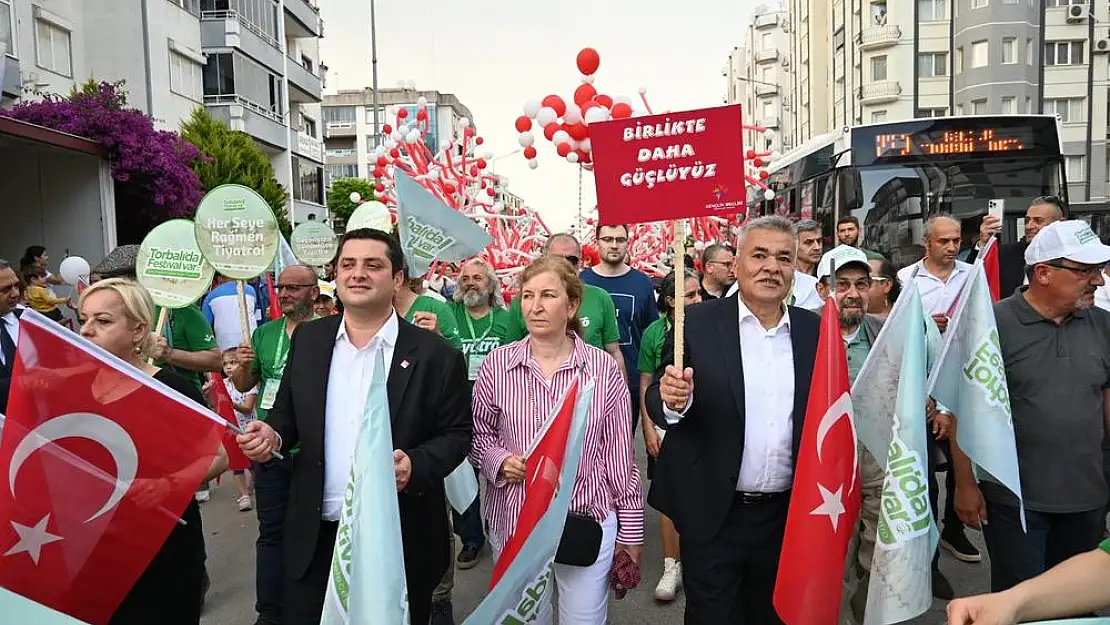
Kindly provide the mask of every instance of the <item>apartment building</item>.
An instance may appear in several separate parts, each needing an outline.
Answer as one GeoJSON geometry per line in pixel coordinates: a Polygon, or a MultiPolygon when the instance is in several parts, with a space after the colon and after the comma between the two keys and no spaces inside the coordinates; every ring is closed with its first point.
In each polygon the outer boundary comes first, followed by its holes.
{"type": "Polygon", "coordinates": [[[425,138],[426,145],[436,153],[448,143],[461,137],[463,132],[462,119],[473,120],[469,109],[461,103],[455,95],[436,91],[422,91],[408,86],[378,90],[378,109],[374,108],[373,90],[369,88],[357,90],[340,90],[335,94],[325,95],[323,103],[323,118],[325,122],[325,144],[327,160],[327,181],[339,177],[371,177],[374,166],[371,162],[371,154],[383,138],[374,136],[374,124],[376,115],[379,129],[387,124],[395,126],[398,110],[407,109],[410,123],[415,121],[418,101],[422,96],[428,102],[429,132],[425,138]]]}
{"type": "Polygon", "coordinates": [[[323,178],[324,154],[319,122],[325,70],[319,59],[319,40],[323,35],[323,22],[313,0],[15,0],[0,0],[0,43],[9,51],[4,56],[3,101],[5,105],[41,93],[63,93],[91,78],[110,81],[125,80],[130,104],[152,116],[159,127],[175,131],[196,107],[204,106],[218,119],[251,136],[272,160],[278,180],[290,191],[289,214],[294,224],[306,220],[310,214],[326,219],[323,178]]]}
{"type": "Polygon", "coordinates": [[[730,55],[728,64],[722,73],[727,80],[726,104],[741,103],[746,123],[771,129],[775,134],[769,138],[758,132],[744,131],[744,147],[764,151],[785,150],[793,147],[793,104],[791,100],[791,43],[788,31],[789,14],[785,6],[771,8],[762,5],[757,8],[751,24],[747,27],[743,46],[734,48],[730,55]]]}
{"type": "Polygon", "coordinates": [[[798,95],[793,127],[798,142],[842,126],[934,116],[1048,113],[1060,116],[1071,203],[1106,203],[1109,195],[1110,162],[1107,157],[1110,32],[1110,5],[1078,0],[790,0],[788,28],[792,48],[794,93],[798,95]]]}

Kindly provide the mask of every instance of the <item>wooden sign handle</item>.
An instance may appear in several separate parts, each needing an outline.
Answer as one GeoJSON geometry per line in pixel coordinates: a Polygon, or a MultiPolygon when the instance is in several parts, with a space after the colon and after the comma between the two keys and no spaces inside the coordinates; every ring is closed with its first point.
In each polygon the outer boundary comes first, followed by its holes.
{"type": "Polygon", "coordinates": [[[251,312],[248,310],[245,292],[245,282],[242,280],[236,280],[236,288],[239,305],[241,327],[244,343],[250,343],[251,339],[250,331],[249,316],[251,312]]]}
{"type": "Polygon", "coordinates": [[[674,284],[674,366],[680,370],[684,369],[683,363],[684,355],[684,323],[685,305],[684,301],[685,279],[685,257],[686,253],[685,238],[685,225],[684,220],[674,220],[673,225],[674,237],[673,242],[675,279],[674,284]]]}

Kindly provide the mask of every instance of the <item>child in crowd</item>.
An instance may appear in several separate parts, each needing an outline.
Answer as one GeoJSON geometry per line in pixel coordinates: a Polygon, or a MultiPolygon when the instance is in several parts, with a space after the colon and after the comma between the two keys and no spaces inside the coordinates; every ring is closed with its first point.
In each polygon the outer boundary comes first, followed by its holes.
{"type": "MultiPolygon", "coordinates": [[[[245,429],[249,423],[256,419],[255,411],[258,395],[258,389],[257,385],[245,393],[238,390],[232,381],[232,376],[240,365],[235,347],[223,351],[223,370],[224,376],[223,383],[231,400],[239,427],[245,429]]],[[[248,469],[233,470],[234,478],[239,495],[237,502],[238,509],[243,512],[252,510],[252,475],[248,469]]]]}
{"type": "Polygon", "coordinates": [[[62,311],[57,307],[61,304],[72,306],[71,298],[57,297],[51,293],[46,283],[47,274],[45,269],[37,266],[30,266],[24,270],[24,280],[27,304],[35,311],[61,324],[64,318],[62,311]]]}

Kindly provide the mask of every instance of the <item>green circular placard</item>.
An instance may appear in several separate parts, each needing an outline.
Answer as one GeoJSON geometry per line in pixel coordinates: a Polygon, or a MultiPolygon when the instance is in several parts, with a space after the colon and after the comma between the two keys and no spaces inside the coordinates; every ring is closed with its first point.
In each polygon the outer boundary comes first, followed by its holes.
{"type": "Polygon", "coordinates": [[[149,291],[156,306],[169,309],[184,308],[199,299],[210,289],[215,272],[212,266],[205,258],[196,239],[194,222],[184,219],[174,219],[161,224],[150,231],[141,244],[136,261],[137,280],[149,291]]]}
{"type": "Polygon", "coordinates": [[[280,234],[276,218],[268,203],[252,189],[239,185],[222,185],[211,190],[203,199],[197,209],[195,220],[195,237],[205,257],[219,273],[232,279],[245,280],[252,279],[265,272],[271,265],[278,251],[280,234]]]}
{"type": "Polygon", "coordinates": [[[392,218],[388,207],[383,203],[376,201],[367,201],[358,206],[353,212],[346,225],[348,231],[364,228],[369,228],[388,232],[392,232],[392,218]]]}
{"type": "Polygon", "coordinates": [[[322,266],[333,260],[337,250],[338,244],[337,234],[326,224],[314,221],[309,221],[299,225],[291,232],[290,245],[296,257],[304,264],[317,267],[322,266]]]}

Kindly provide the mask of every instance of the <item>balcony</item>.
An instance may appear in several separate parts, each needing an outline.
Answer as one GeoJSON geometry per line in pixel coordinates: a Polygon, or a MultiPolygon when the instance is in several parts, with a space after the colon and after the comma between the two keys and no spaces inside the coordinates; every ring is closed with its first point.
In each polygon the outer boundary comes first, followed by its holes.
{"type": "Polygon", "coordinates": [[[235,95],[221,95],[219,96],[205,96],[205,107],[212,116],[226,124],[230,129],[244,132],[261,142],[281,150],[288,150],[290,137],[288,128],[284,123],[281,116],[273,113],[241,96],[235,95]]]}
{"type": "Polygon", "coordinates": [[[876,104],[894,101],[898,99],[903,91],[898,81],[879,81],[863,86],[860,92],[860,101],[864,104],[876,104]]]}
{"type": "Polygon", "coordinates": [[[281,43],[272,36],[248,21],[241,15],[233,11],[204,11],[201,16],[201,42],[205,52],[214,48],[236,48],[279,75],[285,74],[285,55],[282,50],[281,43]]]}
{"type": "Polygon", "coordinates": [[[753,83],[755,91],[758,96],[771,96],[776,95],[779,91],[779,87],[771,84],[757,83],[753,83]]]}
{"type": "Polygon", "coordinates": [[[325,138],[340,137],[354,137],[358,135],[355,121],[349,122],[327,122],[325,129],[325,138]]]}
{"type": "Polygon", "coordinates": [[[772,12],[768,13],[764,13],[755,17],[754,26],[757,29],[771,28],[778,25],[778,14],[772,12]]]}
{"type": "Polygon", "coordinates": [[[322,94],[323,86],[322,79],[295,59],[288,57],[287,70],[287,77],[290,85],[289,98],[291,102],[303,102],[318,103],[322,101],[322,94]]]}
{"type": "Polygon", "coordinates": [[[3,94],[15,97],[21,97],[21,81],[20,64],[19,60],[11,56],[4,54],[0,54],[0,60],[4,65],[0,70],[0,75],[3,79],[2,90],[3,94]]]}
{"type": "Polygon", "coordinates": [[[290,37],[321,37],[323,33],[323,22],[318,8],[309,0],[284,0],[285,15],[292,20],[286,20],[286,35],[290,37]]]}
{"type": "Polygon", "coordinates": [[[772,48],[758,51],[756,54],[756,63],[767,63],[776,61],[779,57],[779,53],[777,49],[772,48]]]}
{"type": "Polygon", "coordinates": [[[760,120],[760,125],[765,128],[778,128],[780,125],[780,118],[777,116],[771,116],[760,120]]]}
{"type": "Polygon", "coordinates": [[[875,26],[866,28],[862,31],[860,39],[860,50],[871,50],[896,45],[900,39],[901,31],[897,25],[886,25],[882,26],[875,26]]]}
{"type": "Polygon", "coordinates": [[[293,153],[322,165],[325,163],[324,156],[324,146],[321,140],[290,128],[289,141],[293,153]]]}

